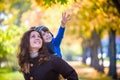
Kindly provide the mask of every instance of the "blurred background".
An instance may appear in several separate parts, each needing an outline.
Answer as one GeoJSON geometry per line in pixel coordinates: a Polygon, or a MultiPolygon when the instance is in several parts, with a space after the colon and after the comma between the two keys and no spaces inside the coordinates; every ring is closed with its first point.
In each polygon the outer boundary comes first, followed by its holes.
{"type": "Polygon", "coordinates": [[[71,15],[71,20],[67,23],[66,28],[65,34],[62,42],[61,47],[63,58],[65,60],[71,65],[74,67],[78,74],[80,80],[119,80],[120,78],[120,0],[0,0],[0,80],[24,80],[23,75],[18,71],[19,67],[17,62],[17,58],[16,58],[18,47],[22,34],[31,27],[34,26],[44,25],[48,27],[55,37],[60,26],[62,13],[66,12],[71,15]]]}

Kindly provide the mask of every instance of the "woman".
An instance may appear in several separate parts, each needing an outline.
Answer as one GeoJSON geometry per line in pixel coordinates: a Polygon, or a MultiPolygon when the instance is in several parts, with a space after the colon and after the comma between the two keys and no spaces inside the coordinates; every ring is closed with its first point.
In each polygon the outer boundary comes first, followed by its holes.
{"type": "Polygon", "coordinates": [[[18,59],[20,68],[22,73],[23,73],[25,80],[58,80],[59,76],[60,73],[65,79],[70,80],[78,80],[78,78],[77,74],[73,68],[63,60],[60,58],[54,55],[50,54],[49,53],[45,45],[44,46],[44,42],[42,38],[38,32],[33,29],[31,29],[24,33],[24,35],[22,36],[19,48],[18,59]]]}
{"type": "Polygon", "coordinates": [[[69,15],[65,13],[63,13],[62,16],[61,25],[60,26],[57,34],[56,37],[53,37],[52,33],[50,31],[47,27],[43,26],[40,26],[36,27],[36,30],[40,32],[41,33],[44,40],[47,46],[50,53],[55,54],[59,57],[62,58],[62,56],[60,46],[64,35],[65,29],[66,25],[65,27],[66,23],[70,20],[70,15],[69,15]]]}

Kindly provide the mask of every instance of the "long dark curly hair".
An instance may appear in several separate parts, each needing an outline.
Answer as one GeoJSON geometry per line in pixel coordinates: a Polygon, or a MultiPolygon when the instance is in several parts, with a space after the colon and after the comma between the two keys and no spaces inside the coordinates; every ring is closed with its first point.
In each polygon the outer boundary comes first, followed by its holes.
{"type": "MultiPolygon", "coordinates": [[[[29,48],[30,50],[30,42],[29,41],[31,32],[36,30],[32,29],[31,29],[29,30],[23,34],[22,39],[21,37],[21,42],[20,43],[18,52],[17,56],[19,65],[20,67],[20,71],[24,72],[25,73],[29,73],[30,69],[29,71],[30,65],[30,55],[29,50],[30,52],[29,48]]],[[[39,54],[39,63],[40,65],[45,62],[49,60],[49,53],[46,46],[44,45],[44,41],[42,37],[41,37],[43,42],[42,48],[40,48],[38,52],[39,54]]],[[[40,36],[42,35],[40,34],[39,32],[40,36]]]]}

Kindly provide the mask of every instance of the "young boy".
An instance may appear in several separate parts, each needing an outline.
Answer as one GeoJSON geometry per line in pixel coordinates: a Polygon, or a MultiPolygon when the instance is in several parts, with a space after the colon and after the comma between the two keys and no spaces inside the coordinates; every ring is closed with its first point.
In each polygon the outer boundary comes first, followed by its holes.
{"type": "Polygon", "coordinates": [[[48,28],[44,26],[40,26],[36,27],[36,30],[40,32],[46,44],[44,45],[47,45],[48,49],[51,54],[54,54],[61,58],[62,58],[62,56],[60,46],[61,43],[64,35],[65,27],[66,23],[70,20],[70,15],[69,15],[65,13],[63,13],[62,16],[61,24],[57,34],[56,37],[53,37],[53,35],[49,30],[48,28]]]}

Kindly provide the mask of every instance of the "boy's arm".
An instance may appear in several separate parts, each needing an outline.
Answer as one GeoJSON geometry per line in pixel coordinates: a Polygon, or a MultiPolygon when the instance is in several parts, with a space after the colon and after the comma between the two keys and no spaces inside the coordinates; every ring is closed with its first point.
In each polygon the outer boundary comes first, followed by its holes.
{"type": "Polygon", "coordinates": [[[66,24],[70,19],[70,15],[68,14],[65,13],[67,12],[63,13],[62,12],[62,16],[61,25],[55,38],[54,39],[54,43],[57,47],[58,46],[61,44],[62,38],[63,38],[66,25],[66,24]]]}

